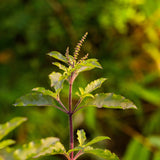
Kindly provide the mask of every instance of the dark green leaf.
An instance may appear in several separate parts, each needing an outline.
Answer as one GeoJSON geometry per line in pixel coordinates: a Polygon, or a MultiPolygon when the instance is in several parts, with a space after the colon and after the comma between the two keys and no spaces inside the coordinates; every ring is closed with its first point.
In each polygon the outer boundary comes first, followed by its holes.
{"type": "Polygon", "coordinates": [[[119,160],[119,159],[115,154],[110,152],[111,151],[104,149],[106,150],[101,149],[97,149],[99,148],[95,149],[93,148],[88,146],[88,147],[84,149],[85,154],[86,153],[89,153],[97,156],[101,158],[103,158],[107,160],[119,160]]]}
{"type": "Polygon", "coordinates": [[[1,142],[0,143],[0,149],[2,149],[6,147],[15,143],[15,141],[10,139],[6,139],[8,140],[5,140],[1,142]]]}
{"type": "Polygon", "coordinates": [[[35,93],[30,93],[24,96],[23,96],[16,100],[16,103],[13,105],[18,106],[51,106],[58,105],[56,100],[52,97],[47,95],[41,94],[43,93],[33,92],[35,93]]]}
{"type": "Polygon", "coordinates": [[[49,90],[44,89],[46,88],[40,87],[36,87],[38,88],[34,88],[31,90],[42,93],[44,94],[42,95],[46,95],[50,96],[54,98],[56,98],[56,93],[53,92],[49,90]]]}
{"type": "Polygon", "coordinates": [[[17,118],[13,118],[13,119],[9,121],[4,124],[0,124],[0,140],[10,132],[22,123],[27,120],[26,118],[22,117],[15,117],[17,118]]]}
{"type": "Polygon", "coordinates": [[[85,133],[83,129],[77,131],[77,135],[78,137],[77,138],[79,142],[79,144],[81,147],[84,143],[86,139],[86,137],[85,133]]]}
{"type": "Polygon", "coordinates": [[[109,137],[103,136],[99,136],[95,138],[83,146],[85,146],[86,147],[98,142],[108,139],[111,139],[109,137]]]}
{"type": "Polygon", "coordinates": [[[83,106],[91,106],[100,108],[105,107],[103,108],[108,108],[123,109],[127,109],[131,108],[136,109],[136,106],[129,100],[122,96],[111,93],[102,93],[100,94],[96,94],[94,98],[89,98],[83,102],[83,106]]]}
{"type": "Polygon", "coordinates": [[[51,51],[53,52],[48,53],[48,55],[58,60],[62,61],[66,63],[68,63],[67,58],[60,53],[56,51],[51,51]]]}

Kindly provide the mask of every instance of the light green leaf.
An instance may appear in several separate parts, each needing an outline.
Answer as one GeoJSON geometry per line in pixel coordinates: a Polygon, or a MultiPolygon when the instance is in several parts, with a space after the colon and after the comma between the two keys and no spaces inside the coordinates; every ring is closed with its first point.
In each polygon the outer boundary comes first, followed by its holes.
{"type": "Polygon", "coordinates": [[[67,71],[67,67],[58,62],[53,62],[52,64],[58,67],[60,67],[58,68],[64,71],[67,71]]]}
{"type": "Polygon", "coordinates": [[[105,108],[122,109],[128,109],[133,108],[131,109],[136,109],[136,106],[129,100],[122,96],[111,93],[103,93],[99,94],[96,94],[94,98],[89,98],[83,102],[84,103],[80,105],[87,106],[91,106],[100,108],[104,107],[105,108]]]}
{"type": "Polygon", "coordinates": [[[87,93],[89,93],[100,87],[101,87],[102,83],[107,79],[105,78],[101,78],[96,80],[95,80],[88,84],[87,87],[86,87],[84,92],[87,93]]]}
{"type": "Polygon", "coordinates": [[[46,150],[43,152],[41,152],[32,158],[37,158],[41,156],[42,156],[46,155],[44,156],[51,155],[62,154],[66,154],[66,151],[64,147],[60,142],[56,142],[55,144],[51,146],[46,150]]]}
{"type": "Polygon", "coordinates": [[[1,142],[0,143],[0,149],[2,149],[6,147],[15,143],[15,141],[10,139],[6,139],[8,140],[5,140],[1,142]]]}
{"type": "Polygon", "coordinates": [[[48,53],[48,55],[54,58],[63,62],[68,63],[67,58],[60,53],[56,51],[51,51],[53,52],[48,53]]]}
{"type": "Polygon", "coordinates": [[[51,82],[51,87],[55,87],[54,88],[57,94],[62,90],[63,86],[64,79],[63,78],[61,73],[57,72],[52,72],[49,76],[49,78],[51,82]]]}
{"type": "Polygon", "coordinates": [[[17,127],[22,123],[27,120],[26,118],[22,117],[15,117],[17,118],[13,118],[13,119],[9,121],[4,124],[0,124],[0,140],[10,132],[17,127]]]}
{"type": "Polygon", "coordinates": [[[34,91],[39,92],[44,94],[42,95],[47,95],[52,97],[55,98],[56,98],[56,93],[53,92],[49,90],[44,89],[46,88],[40,87],[36,87],[38,88],[33,88],[32,91],[34,91]]]}
{"type": "Polygon", "coordinates": [[[89,146],[95,143],[108,139],[111,139],[109,137],[103,136],[99,136],[95,138],[86,144],[85,143],[85,147],[89,146]]]}
{"type": "Polygon", "coordinates": [[[31,93],[24,95],[26,96],[23,96],[16,100],[15,104],[13,105],[16,106],[52,106],[56,105],[57,107],[58,103],[53,97],[47,95],[41,94],[43,93],[33,92],[35,93],[31,93]]]}
{"type": "Polygon", "coordinates": [[[64,153],[65,153],[65,149],[64,148],[60,143],[58,138],[54,137],[47,137],[49,138],[42,139],[36,142],[32,142],[34,141],[27,143],[29,144],[25,144],[20,148],[16,150],[15,149],[14,155],[17,160],[25,160],[31,158],[36,158],[41,156],[48,155],[56,154],[56,150],[57,150],[57,154],[59,154],[59,152],[64,153]]]}
{"type": "Polygon", "coordinates": [[[76,66],[74,67],[77,68],[77,72],[80,73],[81,72],[90,70],[96,68],[102,68],[102,67],[98,61],[97,59],[88,59],[80,63],[76,66]]]}
{"type": "Polygon", "coordinates": [[[88,148],[87,146],[84,150],[85,153],[89,153],[97,156],[101,158],[103,158],[107,160],[119,160],[119,159],[115,154],[110,152],[109,150],[105,149],[106,150],[96,148],[96,149],[93,148],[88,146],[88,148]]]}
{"type": "Polygon", "coordinates": [[[77,138],[79,142],[79,146],[82,146],[84,143],[86,139],[86,137],[85,133],[83,129],[77,131],[77,135],[78,137],[77,138]]]}

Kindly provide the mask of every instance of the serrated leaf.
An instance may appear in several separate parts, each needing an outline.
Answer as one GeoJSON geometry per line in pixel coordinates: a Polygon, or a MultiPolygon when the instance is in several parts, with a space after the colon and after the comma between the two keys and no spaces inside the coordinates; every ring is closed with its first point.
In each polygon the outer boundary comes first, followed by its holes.
{"type": "Polygon", "coordinates": [[[46,152],[41,152],[32,158],[37,158],[43,156],[51,155],[62,154],[66,154],[66,151],[64,147],[60,142],[56,142],[53,146],[51,146],[46,150],[44,151],[46,152]]]}
{"type": "Polygon", "coordinates": [[[57,101],[52,97],[47,95],[41,94],[43,93],[33,92],[35,93],[31,93],[24,95],[26,96],[23,96],[16,100],[15,104],[13,105],[16,106],[51,106],[58,105],[57,101]]]}
{"type": "Polygon", "coordinates": [[[58,68],[64,71],[67,71],[67,67],[58,62],[53,62],[52,64],[58,67],[60,67],[58,68]]]}
{"type": "Polygon", "coordinates": [[[0,149],[2,149],[6,147],[15,143],[15,141],[11,139],[6,139],[8,140],[2,140],[4,141],[0,142],[0,149]]]}
{"type": "Polygon", "coordinates": [[[83,146],[85,146],[86,147],[98,142],[108,139],[111,139],[109,137],[103,136],[99,136],[97,137],[96,137],[92,140],[83,146]]]}
{"type": "MultiPolygon", "coordinates": [[[[14,155],[17,160],[25,160],[27,159],[36,157],[36,158],[41,156],[48,155],[52,155],[52,150],[50,148],[56,147],[55,148],[55,149],[60,150],[60,146],[56,144],[59,143],[60,143],[58,138],[54,137],[47,137],[49,138],[42,139],[38,141],[34,142],[35,141],[30,142],[27,144],[25,144],[20,148],[16,150],[15,149],[14,155]],[[56,148],[57,145],[58,148],[56,148]]],[[[54,154],[56,152],[55,150],[54,154]]],[[[64,149],[63,147],[62,150],[64,149]]]]}
{"type": "Polygon", "coordinates": [[[64,79],[62,78],[62,74],[58,72],[52,72],[49,76],[49,78],[51,82],[51,87],[55,87],[54,88],[56,92],[57,93],[58,93],[62,90],[63,86],[64,79]]]}
{"type": "Polygon", "coordinates": [[[44,89],[46,88],[40,87],[36,87],[38,88],[33,88],[32,91],[34,91],[42,93],[43,95],[47,95],[52,97],[55,98],[56,98],[56,93],[53,92],[49,90],[44,89]]]}
{"type": "Polygon", "coordinates": [[[84,61],[77,65],[75,68],[77,68],[77,72],[79,73],[84,71],[88,71],[95,68],[102,68],[102,67],[98,61],[97,59],[88,59],[84,61]]]}
{"type": "Polygon", "coordinates": [[[86,137],[85,133],[83,129],[77,131],[77,135],[78,137],[77,138],[79,142],[79,146],[82,146],[84,143],[86,139],[86,137]]]}
{"type": "Polygon", "coordinates": [[[109,160],[119,160],[119,159],[115,154],[110,152],[109,150],[105,149],[105,150],[97,148],[95,149],[91,147],[86,147],[84,150],[85,153],[89,153],[97,156],[104,159],[109,160]]]}
{"type": "Polygon", "coordinates": [[[121,109],[136,109],[136,106],[129,100],[122,96],[111,93],[100,93],[102,94],[97,94],[93,97],[95,98],[89,98],[85,101],[83,102],[83,106],[91,106],[100,108],[104,107],[104,108],[121,109]]]}
{"type": "Polygon", "coordinates": [[[89,93],[100,87],[101,87],[102,83],[107,79],[105,78],[101,78],[96,80],[95,80],[88,84],[87,87],[86,87],[84,92],[87,93],[89,93]]]}
{"type": "Polygon", "coordinates": [[[27,120],[26,118],[22,117],[15,117],[17,118],[13,118],[13,119],[9,121],[4,124],[0,124],[0,140],[10,132],[17,127],[22,123],[27,120]]]}
{"type": "Polygon", "coordinates": [[[48,53],[48,55],[54,58],[63,62],[68,63],[67,58],[60,53],[56,51],[51,51],[53,52],[48,53]]]}

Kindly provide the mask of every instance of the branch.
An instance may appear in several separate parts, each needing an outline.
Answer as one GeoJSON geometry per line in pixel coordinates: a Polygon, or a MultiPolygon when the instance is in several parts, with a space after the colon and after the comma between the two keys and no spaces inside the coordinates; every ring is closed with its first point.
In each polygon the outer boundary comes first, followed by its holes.
{"type": "Polygon", "coordinates": [[[75,111],[80,103],[82,102],[82,99],[80,98],[75,106],[73,110],[73,113],[75,113],[75,111]]]}

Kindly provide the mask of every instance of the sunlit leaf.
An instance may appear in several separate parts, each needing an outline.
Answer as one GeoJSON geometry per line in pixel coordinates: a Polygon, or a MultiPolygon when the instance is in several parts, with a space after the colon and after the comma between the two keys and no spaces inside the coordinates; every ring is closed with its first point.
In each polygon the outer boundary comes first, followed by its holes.
{"type": "Polygon", "coordinates": [[[129,100],[122,96],[111,93],[103,93],[99,94],[96,94],[94,98],[89,98],[83,102],[83,105],[86,106],[91,106],[101,108],[103,107],[106,108],[128,109],[131,108],[136,109],[136,106],[129,100]]]}
{"type": "Polygon", "coordinates": [[[17,149],[14,153],[15,158],[18,160],[25,160],[31,158],[38,157],[46,155],[52,155],[52,151],[54,155],[55,153],[56,155],[56,151],[57,149],[57,154],[58,154],[63,151],[65,154],[65,150],[63,146],[64,145],[60,145],[59,139],[54,137],[47,137],[49,138],[42,139],[38,141],[34,142],[33,141],[28,143],[29,144],[24,144],[21,148],[17,149]]]}
{"type": "Polygon", "coordinates": [[[88,59],[84,61],[76,66],[75,69],[77,66],[77,72],[80,73],[81,72],[90,70],[96,68],[102,68],[102,66],[100,64],[97,59],[88,59]]]}
{"type": "Polygon", "coordinates": [[[22,123],[27,120],[26,118],[22,117],[15,117],[17,118],[13,118],[13,119],[9,121],[4,124],[0,124],[0,140],[10,132],[22,123]]]}
{"type": "Polygon", "coordinates": [[[56,51],[51,51],[53,52],[48,53],[48,55],[58,60],[62,61],[66,63],[68,63],[67,58],[60,53],[56,51]]]}
{"type": "Polygon", "coordinates": [[[44,156],[51,155],[62,154],[66,154],[66,151],[64,147],[60,142],[56,142],[55,144],[51,146],[46,150],[43,152],[41,152],[35,156],[34,157],[34,158],[38,158],[38,157],[42,156],[46,155],[44,156]]]}
{"type": "Polygon", "coordinates": [[[49,78],[51,82],[51,87],[55,87],[54,88],[56,92],[57,93],[58,93],[62,90],[63,86],[64,79],[62,78],[62,74],[58,72],[52,72],[49,76],[49,78]]]}
{"type": "Polygon", "coordinates": [[[88,84],[87,87],[86,87],[84,92],[87,93],[89,93],[100,87],[101,87],[102,83],[107,79],[105,78],[101,78],[96,80],[95,80],[88,84]]]}
{"type": "Polygon", "coordinates": [[[15,143],[15,141],[10,139],[6,139],[8,140],[5,140],[1,142],[0,143],[0,149],[2,149],[6,147],[15,143]]]}
{"type": "Polygon", "coordinates": [[[86,139],[86,137],[85,133],[83,129],[77,131],[77,135],[78,137],[77,138],[79,142],[79,144],[81,147],[84,143],[86,139]]]}
{"type": "Polygon", "coordinates": [[[85,143],[85,147],[89,146],[95,143],[108,139],[111,139],[109,137],[103,136],[99,136],[95,138],[86,144],[85,143]]]}
{"type": "Polygon", "coordinates": [[[53,62],[52,64],[58,67],[60,67],[58,68],[64,71],[67,71],[67,67],[66,67],[60,63],[58,62],[53,62]]]}
{"type": "Polygon", "coordinates": [[[58,105],[56,100],[52,97],[47,95],[41,94],[43,93],[33,92],[35,93],[31,93],[24,95],[26,96],[23,96],[16,100],[15,104],[13,105],[16,106],[51,106],[58,105]]]}
{"type": "Polygon", "coordinates": [[[106,150],[96,148],[96,149],[93,148],[88,146],[88,148],[87,146],[84,150],[85,153],[89,153],[97,156],[104,159],[109,160],[119,160],[119,159],[115,154],[110,152],[111,151],[104,149],[106,150]]]}
{"type": "Polygon", "coordinates": [[[31,90],[42,93],[44,94],[42,95],[46,95],[50,96],[54,98],[56,98],[56,93],[53,92],[49,90],[44,89],[46,88],[40,87],[36,87],[38,88],[34,88],[31,90]]]}

